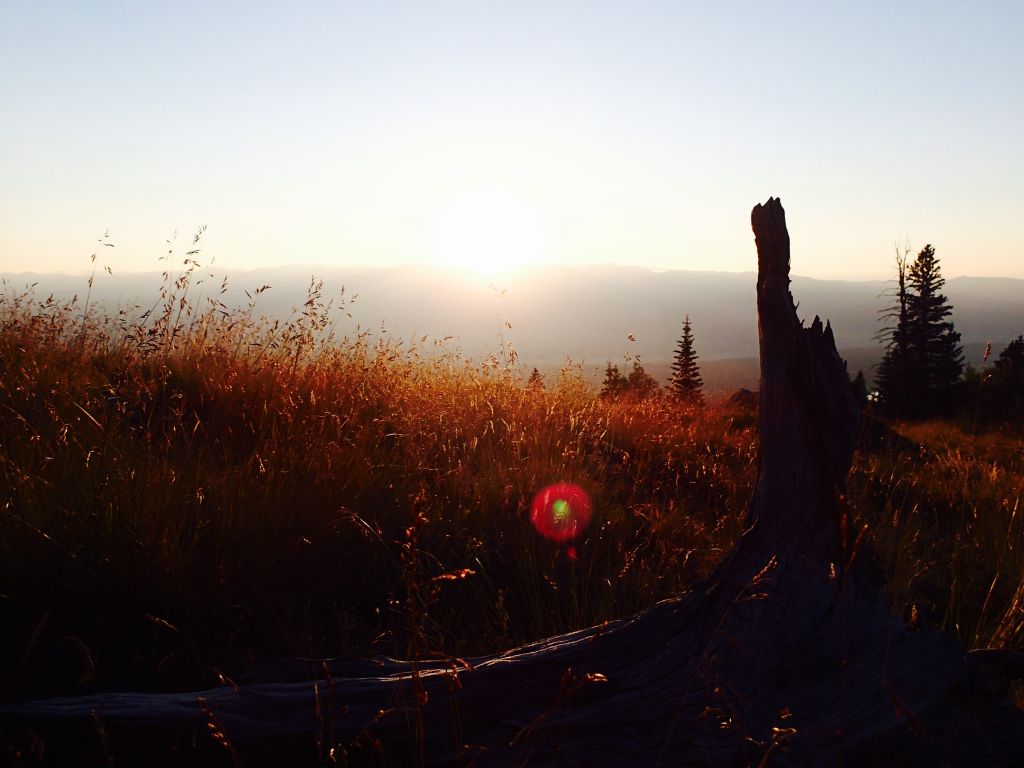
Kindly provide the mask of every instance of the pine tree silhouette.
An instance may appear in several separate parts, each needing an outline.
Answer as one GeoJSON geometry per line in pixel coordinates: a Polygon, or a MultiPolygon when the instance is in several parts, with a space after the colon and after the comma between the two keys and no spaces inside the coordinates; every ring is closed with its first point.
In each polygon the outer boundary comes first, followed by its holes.
{"type": "Polygon", "coordinates": [[[907,265],[906,258],[897,256],[898,285],[896,305],[888,313],[897,323],[882,334],[887,341],[887,348],[879,367],[878,384],[881,403],[894,415],[913,418],[949,413],[957,406],[961,390],[960,380],[963,369],[963,360],[959,334],[948,317],[952,314],[952,308],[941,291],[944,283],[933,246],[925,245],[912,264],[907,265]]]}
{"type": "Polygon", "coordinates": [[[1018,336],[1005,347],[991,367],[977,370],[969,366],[965,376],[966,390],[972,393],[974,400],[974,422],[984,424],[995,424],[1019,421],[1024,424],[1024,336],[1018,336]]]}
{"type": "Polygon", "coordinates": [[[946,412],[957,405],[960,379],[963,371],[963,359],[959,333],[955,331],[953,323],[947,319],[953,311],[944,295],[940,292],[945,282],[941,275],[934,248],[927,244],[909,268],[907,278],[911,291],[909,304],[911,320],[910,333],[911,349],[915,351],[911,362],[916,363],[913,379],[918,400],[915,408],[910,409],[926,416],[946,412]]]}
{"type": "Polygon", "coordinates": [[[892,321],[893,325],[885,327],[876,337],[885,344],[886,349],[879,366],[876,382],[880,402],[893,414],[902,414],[908,411],[913,401],[911,375],[910,322],[910,299],[906,281],[909,247],[901,253],[897,250],[896,258],[897,282],[894,305],[883,313],[883,317],[892,321]]]}
{"type": "Polygon", "coordinates": [[[703,403],[702,391],[703,383],[697,361],[698,356],[694,348],[693,338],[690,320],[686,314],[683,325],[683,333],[677,345],[671,370],[672,374],[668,386],[669,394],[676,399],[698,403],[703,403]]]}
{"type": "Polygon", "coordinates": [[[642,399],[654,396],[659,390],[659,386],[656,380],[647,373],[638,358],[633,361],[633,368],[626,380],[626,390],[630,396],[638,399],[642,399]]]}
{"type": "Polygon", "coordinates": [[[609,360],[600,392],[600,396],[604,398],[610,398],[617,397],[622,394],[625,389],[627,384],[626,380],[622,378],[617,365],[613,365],[609,360]]]}

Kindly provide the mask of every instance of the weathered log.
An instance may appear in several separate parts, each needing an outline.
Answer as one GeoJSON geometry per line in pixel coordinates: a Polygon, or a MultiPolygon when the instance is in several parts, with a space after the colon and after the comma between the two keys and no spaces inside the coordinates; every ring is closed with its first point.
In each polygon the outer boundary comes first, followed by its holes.
{"type": "Polygon", "coordinates": [[[166,739],[168,733],[221,733],[245,759],[281,755],[285,749],[336,749],[352,765],[361,759],[400,765],[773,765],[1024,765],[1024,714],[1005,698],[1005,680],[1024,674],[1024,663],[1015,655],[991,651],[969,654],[951,634],[908,629],[885,605],[866,545],[850,535],[842,494],[860,418],[829,325],[818,320],[803,328],[789,291],[789,237],[781,203],[772,198],[751,212],[759,263],[757,294],[761,361],[759,473],[746,531],[721,567],[689,592],[633,617],[484,658],[445,662],[344,660],[283,662],[255,672],[242,686],[187,694],[112,693],[80,698],[23,703],[0,710],[7,734],[30,727],[43,734],[66,734],[76,722],[85,733],[102,721],[105,732],[166,739]]]}

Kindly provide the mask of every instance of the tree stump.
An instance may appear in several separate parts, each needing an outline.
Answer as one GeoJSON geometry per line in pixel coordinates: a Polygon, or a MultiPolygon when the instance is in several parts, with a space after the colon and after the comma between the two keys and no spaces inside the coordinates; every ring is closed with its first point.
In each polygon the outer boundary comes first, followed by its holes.
{"type": "Polygon", "coordinates": [[[791,766],[1024,765],[1024,714],[1006,699],[1007,680],[1024,672],[1019,655],[994,651],[967,653],[957,639],[940,631],[911,631],[887,609],[866,543],[850,532],[843,491],[860,419],[829,325],[816,318],[808,328],[799,321],[789,289],[789,236],[781,203],[771,198],[751,212],[758,257],[757,298],[761,360],[759,472],[746,530],[725,562],[691,591],[629,618],[482,658],[436,662],[374,660],[292,661],[257,671],[243,686],[186,694],[117,693],[17,704],[0,709],[5,733],[34,731],[52,742],[75,732],[83,744],[99,722],[111,741],[150,749],[203,735],[247,764],[312,749],[340,764],[663,766],[791,766]]]}

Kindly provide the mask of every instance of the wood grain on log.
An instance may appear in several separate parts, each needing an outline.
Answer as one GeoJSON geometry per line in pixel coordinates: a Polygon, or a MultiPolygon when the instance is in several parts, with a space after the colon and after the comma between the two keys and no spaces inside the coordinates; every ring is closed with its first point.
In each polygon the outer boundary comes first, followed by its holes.
{"type": "Polygon", "coordinates": [[[771,199],[751,212],[758,257],[757,299],[761,360],[759,472],[746,532],[713,575],[687,593],[627,619],[466,662],[372,660],[290,661],[258,670],[241,686],[186,694],[112,693],[73,699],[21,703],[1,710],[7,730],[29,726],[46,735],[100,719],[108,730],[157,738],[178,731],[205,733],[213,720],[245,758],[283,754],[286,749],[338,745],[351,764],[503,765],[665,766],[1024,765],[1024,715],[1005,699],[1005,678],[1024,674],[1024,663],[1012,653],[968,654],[953,636],[935,631],[912,631],[891,615],[881,596],[866,548],[849,541],[842,495],[860,417],[829,325],[816,318],[807,328],[799,321],[789,288],[790,239],[780,201],[771,199]]]}

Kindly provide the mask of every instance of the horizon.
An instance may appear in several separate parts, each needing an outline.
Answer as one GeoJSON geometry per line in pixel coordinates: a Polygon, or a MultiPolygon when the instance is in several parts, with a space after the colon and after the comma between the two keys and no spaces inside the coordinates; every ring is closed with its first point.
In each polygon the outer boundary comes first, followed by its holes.
{"type": "MultiPolygon", "coordinates": [[[[255,304],[260,315],[281,320],[291,317],[308,293],[311,278],[321,282],[324,300],[342,300],[337,319],[342,333],[363,329],[393,340],[452,339],[454,347],[471,358],[485,359],[511,341],[521,362],[559,369],[566,358],[602,368],[605,361],[638,357],[653,365],[669,359],[684,314],[692,320],[698,354],[703,361],[757,359],[756,325],[749,299],[755,291],[756,272],[658,270],[632,265],[519,267],[496,277],[447,266],[427,265],[346,267],[342,266],[290,265],[243,271],[216,265],[196,269],[189,282],[198,289],[191,296],[204,305],[211,288],[225,308],[247,308],[252,288],[270,287],[255,304]]],[[[792,274],[793,292],[801,297],[798,313],[808,322],[816,315],[833,323],[838,344],[854,368],[871,369],[881,351],[876,335],[894,286],[893,281],[823,279],[792,274]]],[[[953,320],[967,350],[980,361],[983,344],[990,340],[997,350],[1020,334],[1024,310],[1020,278],[952,277],[943,291],[953,307],[953,320]]],[[[0,295],[26,290],[41,298],[49,294],[59,300],[90,295],[92,306],[114,311],[148,304],[162,282],[175,280],[182,268],[158,271],[107,274],[98,260],[92,287],[87,290],[90,274],[1,274],[0,295]]]]}
{"type": "MultiPolygon", "coordinates": [[[[483,272],[458,265],[417,262],[386,264],[361,263],[339,264],[294,262],[253,266],[230,266],[215,262],[197,265],[197,271],[203,273],[211,271],[221,275],[242,274],[265,271],[308,271],[312,277],[319,277],[316,270],[320,269],[334,272],[346,270],[401,270],[424,269],[455,273],[480,281],[492,282],[531,271],[551,269],[569,269],[574,270],[625,269],[653,273],[680,273],[738,275],[757,275],[757,268],[732,270],[709,268],[655,267],[638,264],[622,264],[614,262],[576,263],[530,263],[517,265],[497,272],[483,272]]],[[[88,266],[76,269],[42,271],[33,269],[17,271],[2,269],[0,275],[7,279],[29,275],[43,277],[51,276],[88,278],[94,269],[87,256],[88,266]]],[[[795,271],[790,276],[795,279],[825,282],[860,283],[894,282],[895,277],[846,277],[836,276],[820,277],[795,271]]],[[[943,280],[1024,280],[1024,275],[1018,276],[998,274],[943,274],[943,280]]],[[[107,277],[128,276],[159,275],[169,267],[156,264],[148,268],[125,269],[108,273],[107,277]]],[[[94,273],[101,279],[104,267],[98,253],[94,273]]],[[[172,262],[172,270],[182,266],[180,262],[172,262]]]]}
{"type": "Polygon", "coordinates": [[[186,3],[167,8],[91,4],[87,10],[44,2],[0,8],[0,37],[5,65],[0,91],[12,109],[0,141],[0,268],[6,271],[76,272],[106,231],[115,246],[102,254],[113,271],[146,271],[177,231],[182,252],[190,232],[209,224],[202,248],[227,269],[249,269],[301,262],[334,266],[475,265],[494,271],[524,263],[584,264],[613,262],[657,270],[751,271],[749,210],[770,196],[780,196],[788,212],[796,271],[815,279],[884,280],[893,272],[894,248],[934,245],[945,275],[1024,278],[1024,246],[1016,219],[1024,198],[1024,105],[1012,98],[1024,53],[1015,41],[1024,25],[1024,6],[1006,2],[973,9],[949,4],[837,8],[800,2],[778,7],[691,7],[658,1],[636,8],[525,3],[511,9],[456,2],[427,7],[402,2],[388,10],[310,2],[289,10],[258,2],[239,9],[186,3]]]}

